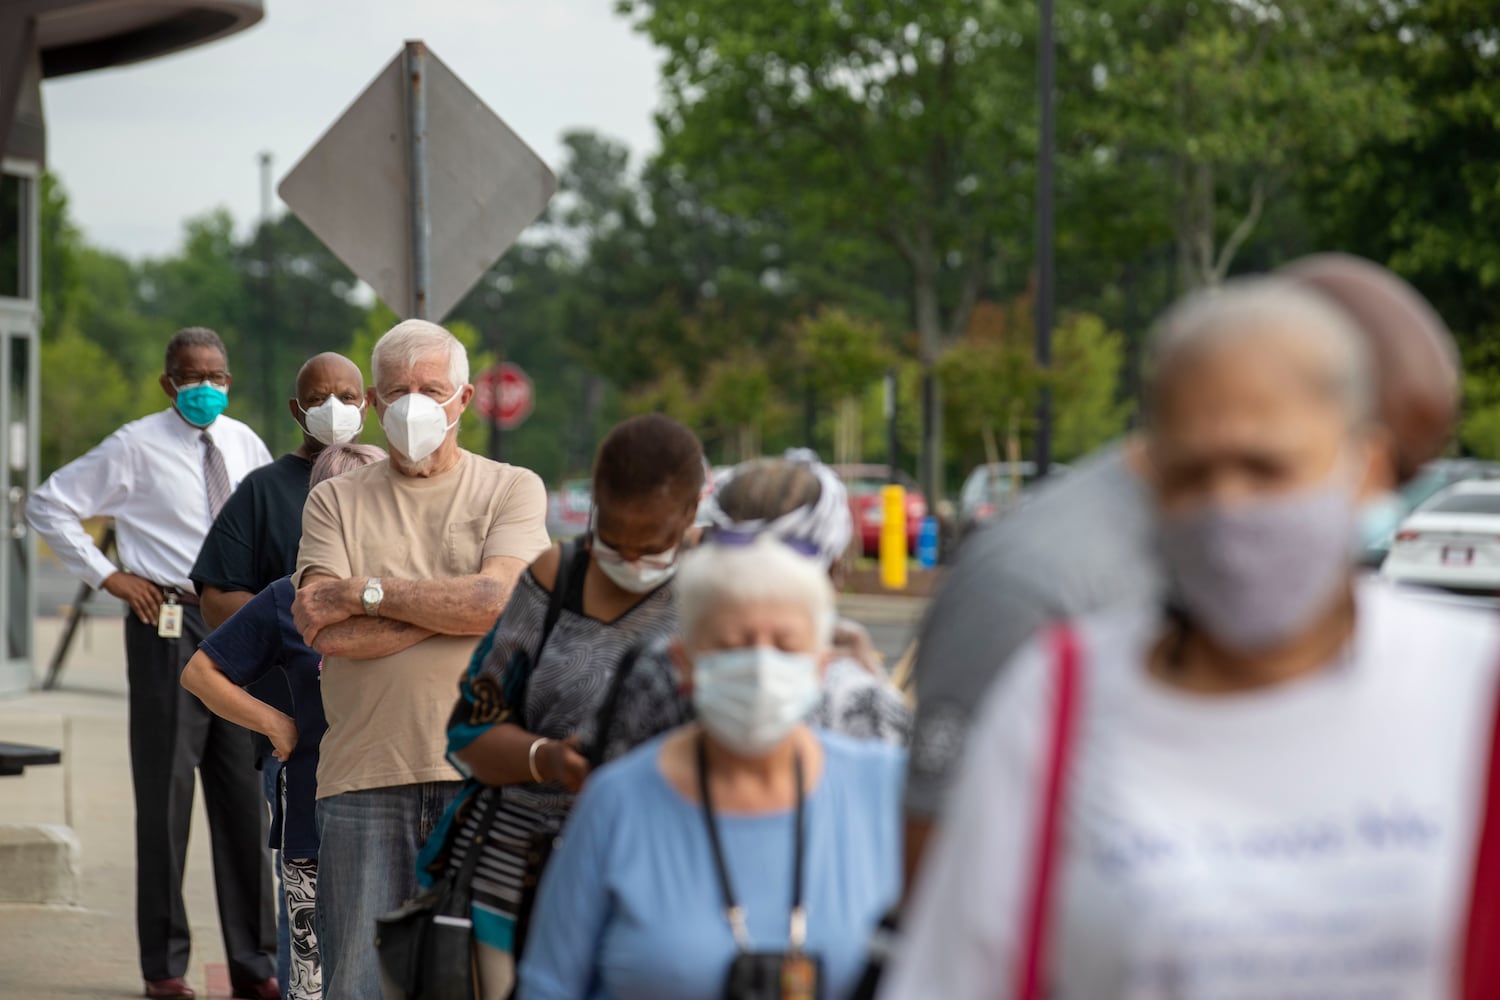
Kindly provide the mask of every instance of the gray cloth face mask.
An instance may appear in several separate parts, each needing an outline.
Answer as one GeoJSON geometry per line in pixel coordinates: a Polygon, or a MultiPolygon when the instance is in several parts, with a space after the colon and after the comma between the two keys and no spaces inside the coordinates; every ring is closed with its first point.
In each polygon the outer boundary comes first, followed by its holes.
{"type": "Polygon", "coordinates": [[[1229,650],[1258,653],[1290,640],[1321,614],[1350,574],[1359,531],[1359,518],[1353,493],[1338,473],[1323,485],[1283,496],[1234,504],[1208,504],[1183,513],[1160,513],[1157,520],[1158,544],[1170,582],[1172,599],[1193,624],[1229,650]]]}

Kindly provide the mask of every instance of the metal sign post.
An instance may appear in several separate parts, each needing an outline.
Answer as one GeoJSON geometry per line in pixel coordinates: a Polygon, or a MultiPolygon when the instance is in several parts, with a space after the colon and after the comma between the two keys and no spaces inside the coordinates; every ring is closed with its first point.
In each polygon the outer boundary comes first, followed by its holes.
{"type": "Polygon", "coordinates": [[[411,222],[411,300],[409,316],[422,319],[428,319],[428,297],[431,281],[429,192],[428,185],[427,101],[425,79],[427,53],[425,44],[419,40],[406,42],[404,52],[406,76],[407,144],[411,222]]]}

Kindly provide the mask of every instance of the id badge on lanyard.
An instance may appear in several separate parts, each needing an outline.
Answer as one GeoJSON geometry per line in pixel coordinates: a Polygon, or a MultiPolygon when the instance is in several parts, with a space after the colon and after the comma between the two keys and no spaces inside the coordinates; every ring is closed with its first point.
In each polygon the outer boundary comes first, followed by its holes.
{"type": "Polygon", "coordinates": [[[183,608],[178,602],[175,594],[168,593],[163,604],[159,607],[158,620],[158,636],[167,639],[176,639],[181,637],[183,633],[183,608]]]}

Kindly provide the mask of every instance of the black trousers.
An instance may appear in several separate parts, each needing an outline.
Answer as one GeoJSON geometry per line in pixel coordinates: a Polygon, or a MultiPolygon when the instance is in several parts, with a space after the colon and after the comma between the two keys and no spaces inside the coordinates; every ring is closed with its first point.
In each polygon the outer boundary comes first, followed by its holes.
{"type": "Polygon", "coordinates": [[[125,632],[129,687],[131,765],[136,809],[137,919],[142,974],[149,981],[186,975],[190,952],[190,931],[182,891],[197,770],[202,780],[211,841],[216,896],[232,986],[245,987],[275,975],[275,923],[266,813],[261,779],[254,767],[249,731],[213,716],[199,700],[180,686],[181,673],[207,631],[198,607],[186,607],[181,639],[160,639],[155,628],[127,615],[125,632]]]}

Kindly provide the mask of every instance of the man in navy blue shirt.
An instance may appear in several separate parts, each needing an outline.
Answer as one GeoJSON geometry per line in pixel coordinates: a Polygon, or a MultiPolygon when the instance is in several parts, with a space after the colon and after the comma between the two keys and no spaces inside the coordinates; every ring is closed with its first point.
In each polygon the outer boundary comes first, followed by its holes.
{"type": "MultiPolygon", "coordinates": [[[[295,397],[288,400],[289,412],[303,433],[300,447],[248,475],[223,506],[204,541],[190,575],[201,601],[204,619],[210,630],[218,627],[275,580],[288,576],[295,568],[301,534],[301,514],[307,498],[313,462],[325,447],[354,440],[362,428],[365,404],[362,374],[352,360],[335,353],[322,353],[307,361],[298,374],[295,397]]],[[[256,767],[261,770],[266,798],[275,814],[280,765],[272,755],[270,743],[258,733],[254,735],[256,767]]],[[[286,679],[272,671],[251,687],[251,694],[286,714],[293,710],[286,679]]],[[[290,928],[284,885],[278,912],[278,976],[284,997],[290,969],[290,928]]],[[[272,830],[271,847],[279,848],[279,833],[272,830]]]]}
{"type": "MultiPolygon", "coordinates": [[[[327,726],[319,690],[321,655],[304,644],[294,624],[291,608],[297,594],[288,576],[281,577],[244,603],[228,620],[203,641],[183,672],[182,685],[217,715],[266,737],[282,770],[273,808],[272,845],[280,850],[284,893],[288,906],[290,939],[289,976],[281,982],[289,1000],[318,1000],[322,991],[315,922],[317,862],[319,843],[315,820],[316,780],[319,743],[327,726]],[[279,679],[290,694],[290,713],[256,696],[255,690],[268,679],[279,679]]],[[[386,457],[380,448],[360,445],[336,445],[321,453],[311,472],[312,484],[386,457]]]]}

